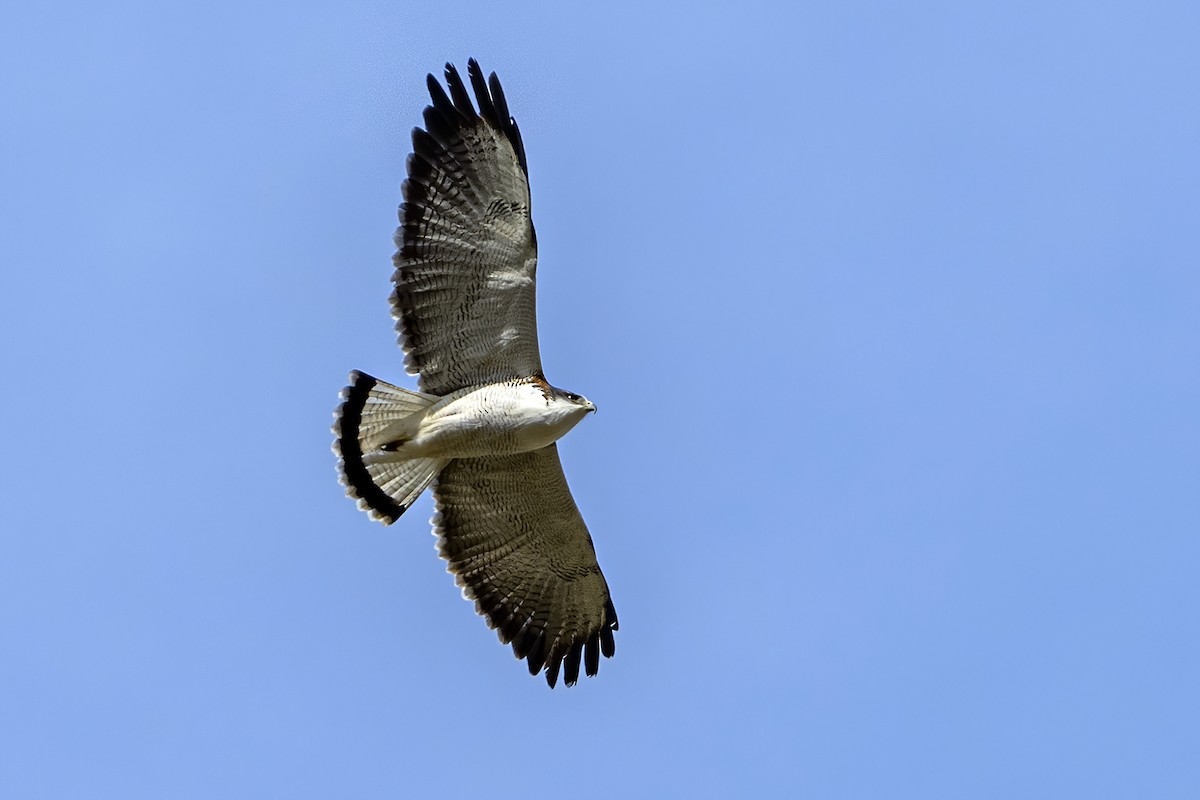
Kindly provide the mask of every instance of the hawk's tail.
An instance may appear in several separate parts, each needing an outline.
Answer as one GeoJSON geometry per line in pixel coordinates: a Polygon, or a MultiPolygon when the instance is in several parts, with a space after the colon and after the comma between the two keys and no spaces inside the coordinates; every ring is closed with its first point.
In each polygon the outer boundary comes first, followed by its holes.
{"type": "Polygon", "coordinates": [[[338,457],[338,471],[347,495],[358,500],[358,506],[375,519],[391,524],[411,505],[448,462],[443,459],[420,458],[405,459],[384,447],[414,414],[420,414],[439,399],[435,396],[409,391],[376,379],[360,371],[352,371],[349,378],[350,384],[341,391],[342,402],[335,413],[333,450],[338,457]]]}

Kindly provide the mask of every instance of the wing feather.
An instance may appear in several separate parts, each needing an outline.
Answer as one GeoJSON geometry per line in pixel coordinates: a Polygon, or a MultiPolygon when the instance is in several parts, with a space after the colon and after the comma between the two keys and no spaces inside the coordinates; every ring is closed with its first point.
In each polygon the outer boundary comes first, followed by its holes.
{"type": "Polygon", "coordinates": [[[474,58],[468,62],[468,78],[475,95],[476,111],[460,74],[448,63],[445,74],[449,95],[432,75],[427,80],[432,103],[423,111],[424,127],[415,129],[397,236],[392,309],[409,371],[419,375],[423,391],[441,395],[463,388],[540,374],[542,370],[537,341],[535,305],[536,239],[530,216],[530,198],[526,160],[520,134],[495,73],[487,81],[474,58]]]}
{"type": "Polygon", "coordinates": [[[481,69],[475,59],[468,59],[468,76],[476,96],[476,100],[479,107],[479,115],[498,128],[502,124],[481,69]]]}
{"type": "Polygon", "coordinates": [[[612,633],[618,624],[608,587],[597,561],[592,540],[568,488],[555,445],[535,451],[511,455],[451,460],[438,477],[433,489],[437,510],[434,521],[441,554],[467,596],[518,658],[525,658],[532,675],[545,669],[547,682],[553,687],[561,669],[568,686],[576,682],[582,657],[588,676],[596,673],[601,648],[607,657],[614,653],[612,633]]]}

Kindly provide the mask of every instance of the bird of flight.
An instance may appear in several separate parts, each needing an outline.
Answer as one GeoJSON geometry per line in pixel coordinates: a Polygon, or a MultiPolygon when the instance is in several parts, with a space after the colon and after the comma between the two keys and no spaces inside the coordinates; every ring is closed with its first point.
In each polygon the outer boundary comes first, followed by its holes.
{"type": "Polygon", "coordinates": [[[439,551],[466,597],[534,676],[543,670],[552,688],[561,673],[567,686],[577,683],[581,662],[587,675],[596,675],[601,655],[612,657],[617,616],[587,528],[566,484],[555,442],[596,408],[587,398],[552,386],[544,377],[537,340],[535,308],[536,237],[531,220],[527,164],[521,137],[495,72],[487,80],[473,58],[466,70],[476,103],[453,64],[445,65],[446,91],[432,74],[426,80],[433,104],[424,109],[424,128],[414,128],[400,213],[391,304],[408,372],[419,376],[420,392],[409,391],[354,370],[335,415],[333,446],[345,491],[373,518],[391,525],[432,484],[436,510],[432,521],[439,551]]]}

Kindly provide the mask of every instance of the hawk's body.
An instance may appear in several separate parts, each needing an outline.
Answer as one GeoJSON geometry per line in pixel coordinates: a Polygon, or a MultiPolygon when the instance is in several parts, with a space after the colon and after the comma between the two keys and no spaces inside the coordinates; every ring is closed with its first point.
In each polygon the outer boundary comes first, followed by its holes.
{"type": "Polygon", "coordinates": [[[335,450],[346,489],[372,517],[391,524],[432,484],[437,510],[433,521],[441,552],[464,592],[534,674],[544,669],[552,687],[562,667],[568,686],[577,680],[581,659],[589,676],[597,671],[600,654],[612,656],[617,618],[585,525],[567,487],[554,443],[595,408],[586,398],[554,388],[544,379],[537,342],[535,308],[536,240],[530,218],[527,167],[520,135],[495,74],[487,82],[474,59],[467,68],[478,112],[454,66],[445,67],[449,95],[431,75],[427,81],[434,104],[424,109],[425,129],[415,129],[401,214],[392,305],[409,371],[419,375],[422,392],[410,392],[355,371],[337,413],[335,450]]]}

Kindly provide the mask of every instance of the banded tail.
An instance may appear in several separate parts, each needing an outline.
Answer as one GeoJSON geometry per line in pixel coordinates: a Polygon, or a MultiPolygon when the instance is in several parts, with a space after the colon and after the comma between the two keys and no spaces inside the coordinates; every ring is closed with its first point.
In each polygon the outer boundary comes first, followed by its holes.
{"type": "Polygon", "coordinates": [[[384,447],[395,438],[396,431],[406,429],[410,417],[421,414],[439,399],[435,396],[411,391],[386,383],[357,370],[350,373],[348,386],[341,391],[342,401],[335,413],[333,450],[338,457],[339,476],[348,496],[357,499],[357,505],[374,519],[390,524],[396,521],[419,496],[448,462],[444,459],[425,458],[403,459],[384,447]]]}

